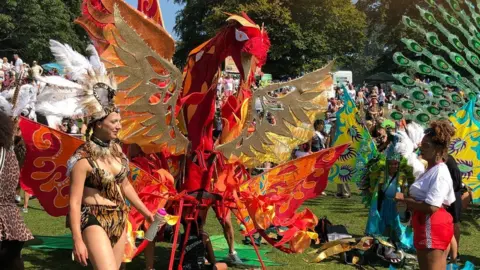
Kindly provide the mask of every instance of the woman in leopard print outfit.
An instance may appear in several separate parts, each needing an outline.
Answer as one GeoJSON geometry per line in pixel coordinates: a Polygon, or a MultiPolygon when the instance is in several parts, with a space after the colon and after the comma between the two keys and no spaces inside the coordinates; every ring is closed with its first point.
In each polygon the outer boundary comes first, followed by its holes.
{"type": "Polygon", "coordinates": [[[0,202],[0,268],[13,270],[24,269],[23,261],[21,257],[21,251],[25,242],[34,238],[31,233],[26,227],[15,201],[16,190],[19,179],[19,165],[13,149],[13,124],[11,119],[4,113],[0,112],[0,202]]]}

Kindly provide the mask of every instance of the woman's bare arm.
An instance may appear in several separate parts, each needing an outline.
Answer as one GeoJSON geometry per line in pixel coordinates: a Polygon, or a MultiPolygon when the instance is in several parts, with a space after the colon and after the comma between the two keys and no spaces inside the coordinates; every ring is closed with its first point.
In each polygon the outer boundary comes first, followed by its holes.
{"type": "Polygon", "coordinates": [[[81,207],[83,195],[85,180],[89,171],[91,171],[91,167],[86,159],[82,159],[75,165],[71,173],[70,178],[71,181],[70,186],[70,197],[69,201],[70,205],[69,215],[70,223],[73,239],[75,241],[81,240],[83,242],[82,237],[80,225],[81,207]]]}
{"type": "Polygon", "coordinates": [[[417,201],[411,197],[405,198],[404,197],[403,193],[397,193],[395,199],[396,201],[406,203],[409,209],[410,209],[431,215],[438,211],[441,208],[434,206],[430,205],[424,202],[417,201]]]}

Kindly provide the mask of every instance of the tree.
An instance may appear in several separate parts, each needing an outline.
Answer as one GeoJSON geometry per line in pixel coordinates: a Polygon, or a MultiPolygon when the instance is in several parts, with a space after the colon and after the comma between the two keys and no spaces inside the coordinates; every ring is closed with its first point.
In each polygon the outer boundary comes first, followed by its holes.
{"type": "Polygon", "coordinates": [[[370,65],[365,72],[364,77],[380,71],[387,72],[395,72],[399,69],[392,59],[394,53],[399,50],[403,50],[404,45],[401,41],[401,37],[406,37],[413,38],[417,40],[424,40],[421,38],[417,38],[418,34],[407,29],[402,22],[402,17],[406,15],[412,18],[421,20],[416,5],[425,6],[424,0],[405,0],[401,1],[395,0],[358,0],[356,5],[359,10],[365,13],[367,20],[367,40],[364,57],[368,58],[370,65]]]}
{"type": "Polygon", "coordinates": [[[175,30],[181,39],[178,45],[175,60],[177,64],[183,64],[189,51],[213,36],[224,23],[226,16],[223,12],[237,13],[243,11],[259,24],[264,23],[270,37],[272,45],[267,63],[264,68],[264,72],[279,76],[285,75],[294,76],[320,67],[333,58],[340,58],[338,64],[340,68],[345,62],[342,57],[356,54],[362,50],[365,39],[364,33],[366,26],[365,15],[357,10],[350,0],[209,0],[175,0],[175,2],[185,4],[184,9],[178,13],[175,30]]]}
{"type": "Polygon", "coordinates": [[[54,39],[64,43],[70,44],[74,49],[82,51],[85,47],[87,36],[80,27],[75,26],[73,21],[81,12],[80,6],[81,0],[8,0],[0,2],[0,56],[8,56],[10,60],[13,53],[18,53],[25,61],[30,62],[36,60],[40,62],[47,62],[52,60],[53,58],[49,48],[49,39],[54,39]]]}

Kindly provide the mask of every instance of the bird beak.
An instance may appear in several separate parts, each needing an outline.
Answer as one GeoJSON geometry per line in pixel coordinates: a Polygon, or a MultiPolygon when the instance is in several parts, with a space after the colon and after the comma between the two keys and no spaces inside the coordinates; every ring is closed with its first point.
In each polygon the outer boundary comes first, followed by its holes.
{"type": "Polygon", "coordinates": [[[252,67],[252,64],[254,56],[250,54],[242,52],[241,55],[241,60],[242,66],[244,73],[244,77],[243,79],[246,83],[248,80],[248,78],[250,74],[251,71],[255,72],[255,70],[252,70],[256,67],[252,67]]]}

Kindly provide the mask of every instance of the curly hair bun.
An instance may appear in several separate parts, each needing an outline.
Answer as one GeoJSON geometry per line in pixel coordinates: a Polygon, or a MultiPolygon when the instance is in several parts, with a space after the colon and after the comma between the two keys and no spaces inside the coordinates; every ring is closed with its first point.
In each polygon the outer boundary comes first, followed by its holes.
{"type": "Polygon", "coordinates": [[[448,120],[438,120],[440,121],[435,121],[431,122],[430,127],[434,132],[432,137],[432,141],[438,144],[447,146],[448,145],[449,145],[452,138],[455,134],[455,129],[452,125],[448,120]]]}

